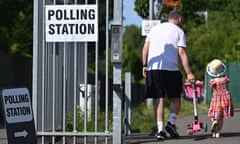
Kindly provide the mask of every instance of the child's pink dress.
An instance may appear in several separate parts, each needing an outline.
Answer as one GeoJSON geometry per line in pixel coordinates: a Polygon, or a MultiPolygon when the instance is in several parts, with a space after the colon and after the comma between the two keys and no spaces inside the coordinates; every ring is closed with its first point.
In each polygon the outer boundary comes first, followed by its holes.
{"type": "Polygon", "coordinates": [[[212,119],[221,119],[226,118],[233,117],[234,113],[234,109],[231,97],[229,92],[226,86],[230,81],[227,76],[225,76],[219,81],[215,81],[214,78],[209,81],[210,87],[212,88],[213,92],[211,101],[210,106],[208,113],[208,117],[212,119]]]}

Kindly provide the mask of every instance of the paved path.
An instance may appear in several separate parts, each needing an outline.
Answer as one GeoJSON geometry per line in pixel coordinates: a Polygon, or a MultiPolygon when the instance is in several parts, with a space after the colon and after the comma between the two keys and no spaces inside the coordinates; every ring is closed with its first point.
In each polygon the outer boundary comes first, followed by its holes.
{"type": "MultiPolygon", "coordinates": [[[[182,118],[177,120],[177,124],[178,130],[180,137],[176,139],[173,139],[169,138],[163,141],[157,141],[154,135],[151,135],[149,131],[149,133],[134,133],[130,135],[132,136],[123,136],[123,144],[157,144],[161,143],[168,144],[217,144],[240,144],[240,109],[235,109],[235,114],[234,118],[231,118],[224,121],[223,132],[222,130],[221,138],[215,139],[217,138],[211,138],[211,134],[209,130],[206,132],[203,130],[200,131],[191,136],[187,135],[186,130],[186,128],[187,124],[191,124],[192,120],[193,120],[193,116],[190,116],[182,118]]],[[[7,140],[6,131],[2,125],[0,125],[0,144],[7,144],[7,140]]],[[[209,119],[208,120],[207,115],[206,113],[202,113],[198,115],[200,120],[201,120],[210,127],[211,123],[209,119]]],[[[111,144],[111,142],[108,143],[111,144]]]]}
{"type": "MultiPolygon", "coordinates": [[[[155,137],[149,133],[141,133],[133,134],[130,136],[125,136],[123,139],[123,143],[126,144],[157,144],[161,143],[172,144],[220,144],[240,144],[240,109],[235,109],[235,115],[234,117],[229,119],[225,119],[224,122],[223,131],[222,129],[221,137],[217,139],[211,137],[211,133],[208,127],[208,131],[206,132],[203,130],[192,135],[191,136],[186,133],[186,126],[192,122],[193,120],[193,116],[190,116],[182,118],[177,120],[177,124],[178,130],[180,137],[176,139],[173,139],[169,138],[163,141],[157,141],[155,137]]],[[[206,123],[209,128],[211,126],[211,122],[208,118],[206,113],[201,113],[203,114],[199,114],[199,118],[205,125],[206,123]]]]}
{"type": "Polygon", "coordinates": [[[2,125],[0,128],[0,144],[7,144],[7,138],[6,131],[3,127],[2,125]]]}

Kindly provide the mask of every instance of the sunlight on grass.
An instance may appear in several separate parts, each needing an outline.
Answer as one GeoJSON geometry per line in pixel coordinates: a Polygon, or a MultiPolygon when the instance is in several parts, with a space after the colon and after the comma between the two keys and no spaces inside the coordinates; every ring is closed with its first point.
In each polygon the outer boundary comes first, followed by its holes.
{"type": "MultiPolygon", "coordinates": [[[[149,132],[154,130],[155,127],[156,129],[156,123],[154,111],[154,106],[147,107],[145,103],[142,103],[142,104],[136,107],[132,108],[132,123],[131,128],[132,132],[149,132]]],[[[193,105],[192,101],[188,101],[184,99],[182,99],[182,105],[181,110],[178,117],[180,118],[186,116],[193,115],[193,105]]],[[[208,108],[208,104],[197,104],[198,113],[199,112],[207,112],[208,108]]],[[[169,117],[169,107],[170,103],[168,101],[165,106],[165,121],[167,121],[169,117]]]]}

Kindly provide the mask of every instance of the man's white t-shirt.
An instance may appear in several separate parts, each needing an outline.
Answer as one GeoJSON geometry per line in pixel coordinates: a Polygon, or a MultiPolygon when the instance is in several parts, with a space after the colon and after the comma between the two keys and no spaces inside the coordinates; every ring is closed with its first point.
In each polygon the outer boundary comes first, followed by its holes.
{"type": "Polygon", "coordinates": [[[158,25],[152,28],[147,36],[147,37],[145,41],[150,43],[148,54],[148,70],[164,70],[175,71],[179,70],[178,65],[178,46],[184,47],[185,49],[186,45],[186,40],[185,35],[182,29],[176,25],[168,22],[166,22],[158,25]]]}

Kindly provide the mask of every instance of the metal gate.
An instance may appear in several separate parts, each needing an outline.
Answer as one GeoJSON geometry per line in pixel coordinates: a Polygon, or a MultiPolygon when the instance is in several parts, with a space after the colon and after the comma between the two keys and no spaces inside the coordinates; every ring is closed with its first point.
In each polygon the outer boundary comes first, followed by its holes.
{"type": "MultiPolygon", "coordinates": [[[[109,86],[108,81],[109,64],[108,63],[109,35],[108,31],[109,27],[108,17],[109,13],[109,1],[106,0],[106,57],[105,90],[105,96],[100,97],[105,99],[104,118],[104,130],[99,130],[99,103],[100,96],[99,91],[98,64],[98,54],[99,52],[98,39],[94,42],[89,43],[69,40],[65,41],[53,41],[59,37],[53,37],[52,41],[48,41],[46,34],[46,13],[47,6],[56,6],[54,8],[61,6],[69,6],[88,5],[88,0],[86,0],[82,3],[77,0],[34,0],[34,18],[33,73],[33,109],[38,138],[38,142],[43,144],[48,143],[76,144],[83,143],[108,143],[121,144],[121,86],[121,54],[115,53],[113,55],[113,64],[114,77],[113,80],[113,93],[109,95],[108,90],[109,86]],[[89,83],[89,78],[88,71],[90,58],[88,57],[89,47],[95,47],[94,70],[94,83],[89,83]],[[109,106],[108,105],[109,96],[113,96],[113,117],[110,117],[109,106]],[[92,124],[94,128],[90,130],[88,124],[92,124]]],[[[116,11],[114,15],[115,29],[120,29],[119,35],[115,37],[115,40],[121,43],[122,30],[122,14],[116,11]]],[[[122,1],[114,0],[114,9],[122,11],[122,1]]],[[[56,18],[55,22],[62,17],[67,15],[57,10],[55,11],[60,13],[56,18]]],[[[98,10],[99,2],[96,0],[94,5],[96,5],[98,10]]],[[[117,53],[122,46],[118,43],[117,53]]],[[[115,47],[117,44],[111,44],[115,47]]]]}

